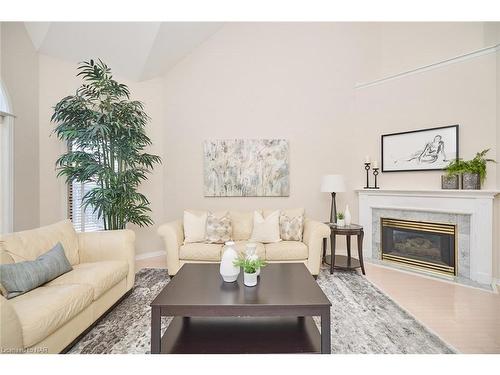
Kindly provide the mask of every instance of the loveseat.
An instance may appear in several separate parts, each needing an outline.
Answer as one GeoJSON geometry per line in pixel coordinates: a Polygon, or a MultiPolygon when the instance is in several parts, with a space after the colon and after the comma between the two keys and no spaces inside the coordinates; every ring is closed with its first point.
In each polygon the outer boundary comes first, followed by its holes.
{"type": "Polygon", "coordinates": [[[76,233],[69,219],[44,227],[0,236],[0,264],[33,260],[60,242],[73,269],[51,281],[22,295],[9,299],[0,296],[0,344],[2,353],[58,353],[62,351],[128,292],[134,286],[135,252],[134,244],[135,234],[129,230],[76,233]]]}
{"type": "MultiPolygon", "coordinates": [[[[303,228],[302,241],[283,241],[272,243],[257,243],[257,254],[269,263],[298,262],[304,263],[312,275],[318,275],[320,269],[323,239],[329,237],[330,231],[328,226],[320,222],[305,218],[303,228]]],[[[158,232],[164,241],[167,257],[167,266],[169,275],[174,276],[184,263],[211,263],[220,262],[224,244],[216,244],[199,242],[195,243],[184,243],[184,235],[183,220],[176,220],[162,225],[158,228],[158,232]]],[[[252,234],[254,211],[228,211],[231,219],[232,231],[231,239],[235,241],[237,250],[242,253],[252,234]]],[[[258,210],[264,217],[275,210],[258,210]]],[[[286,214],[294,215],[299,209],[281,211],[286,214]]]]}

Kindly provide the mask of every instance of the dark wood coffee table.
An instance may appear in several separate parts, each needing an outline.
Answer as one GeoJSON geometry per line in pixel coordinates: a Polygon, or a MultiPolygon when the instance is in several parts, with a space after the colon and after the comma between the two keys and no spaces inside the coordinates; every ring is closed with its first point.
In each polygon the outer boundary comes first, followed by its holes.
{"type": "Polygon", "coordinates": [[[172,280],[151,303],[152,310],[151,327],[151,353],[325,353],[331,353],[330,312],[330,302],[303,263],[288,263],[286,264],[270,264],[262,269],[258,285],[254,287],[243,286],[242,273],[236,283],[224,283],[219,273],[219,264],[185,264],[172,280]],[[161,316],[174,316],[163,337],[161,337],[161,316]],[[321,316],[321,334],[320,334],[311,316],[321,316]]]}

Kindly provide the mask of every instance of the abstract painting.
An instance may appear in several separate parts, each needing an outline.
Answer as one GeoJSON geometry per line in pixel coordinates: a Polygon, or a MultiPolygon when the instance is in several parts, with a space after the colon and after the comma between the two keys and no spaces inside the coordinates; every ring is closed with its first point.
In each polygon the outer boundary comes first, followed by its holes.
{"type": "Polygon", "coordinates": [[[449,126],[397,133],[382,135],[381,139],[382,159],[382,172],[443,170],[452,161],[459,157],[458,125],[449,126]]]}
{"type": "Polygon", "coordinates": [[[234,139],[230,140],[208,140],[204,142],[204,195],[208,197],[278,197],[289,196],[289,180],[288,141],[283,139],[234,139]]]}

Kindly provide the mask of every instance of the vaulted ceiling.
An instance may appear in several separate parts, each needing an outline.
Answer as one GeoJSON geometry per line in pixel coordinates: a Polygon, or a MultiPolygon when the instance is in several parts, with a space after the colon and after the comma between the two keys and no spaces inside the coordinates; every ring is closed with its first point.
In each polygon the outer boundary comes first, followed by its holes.
{"type": "Polygon", "coordinates": [[[25,26],[36,50],[43,54],[63,59],[75,63],[92,58],[100,58],[112,68],[115,73],[133,80],[144,80],[163,75],[179,61],[221,28],[224,23],[208,22],[25,22],[25,26]]]}

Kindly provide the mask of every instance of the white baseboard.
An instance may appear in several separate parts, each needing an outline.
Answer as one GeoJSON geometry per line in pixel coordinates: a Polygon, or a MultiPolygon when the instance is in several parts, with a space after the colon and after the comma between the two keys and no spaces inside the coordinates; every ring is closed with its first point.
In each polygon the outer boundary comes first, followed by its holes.
{"type": "Polygon", "coordinates": [[[161,251],[149,252],[136,255],[135,260],[141,260],[156,257],[166,255],[166,251],[162,250],[161,251]]]}

